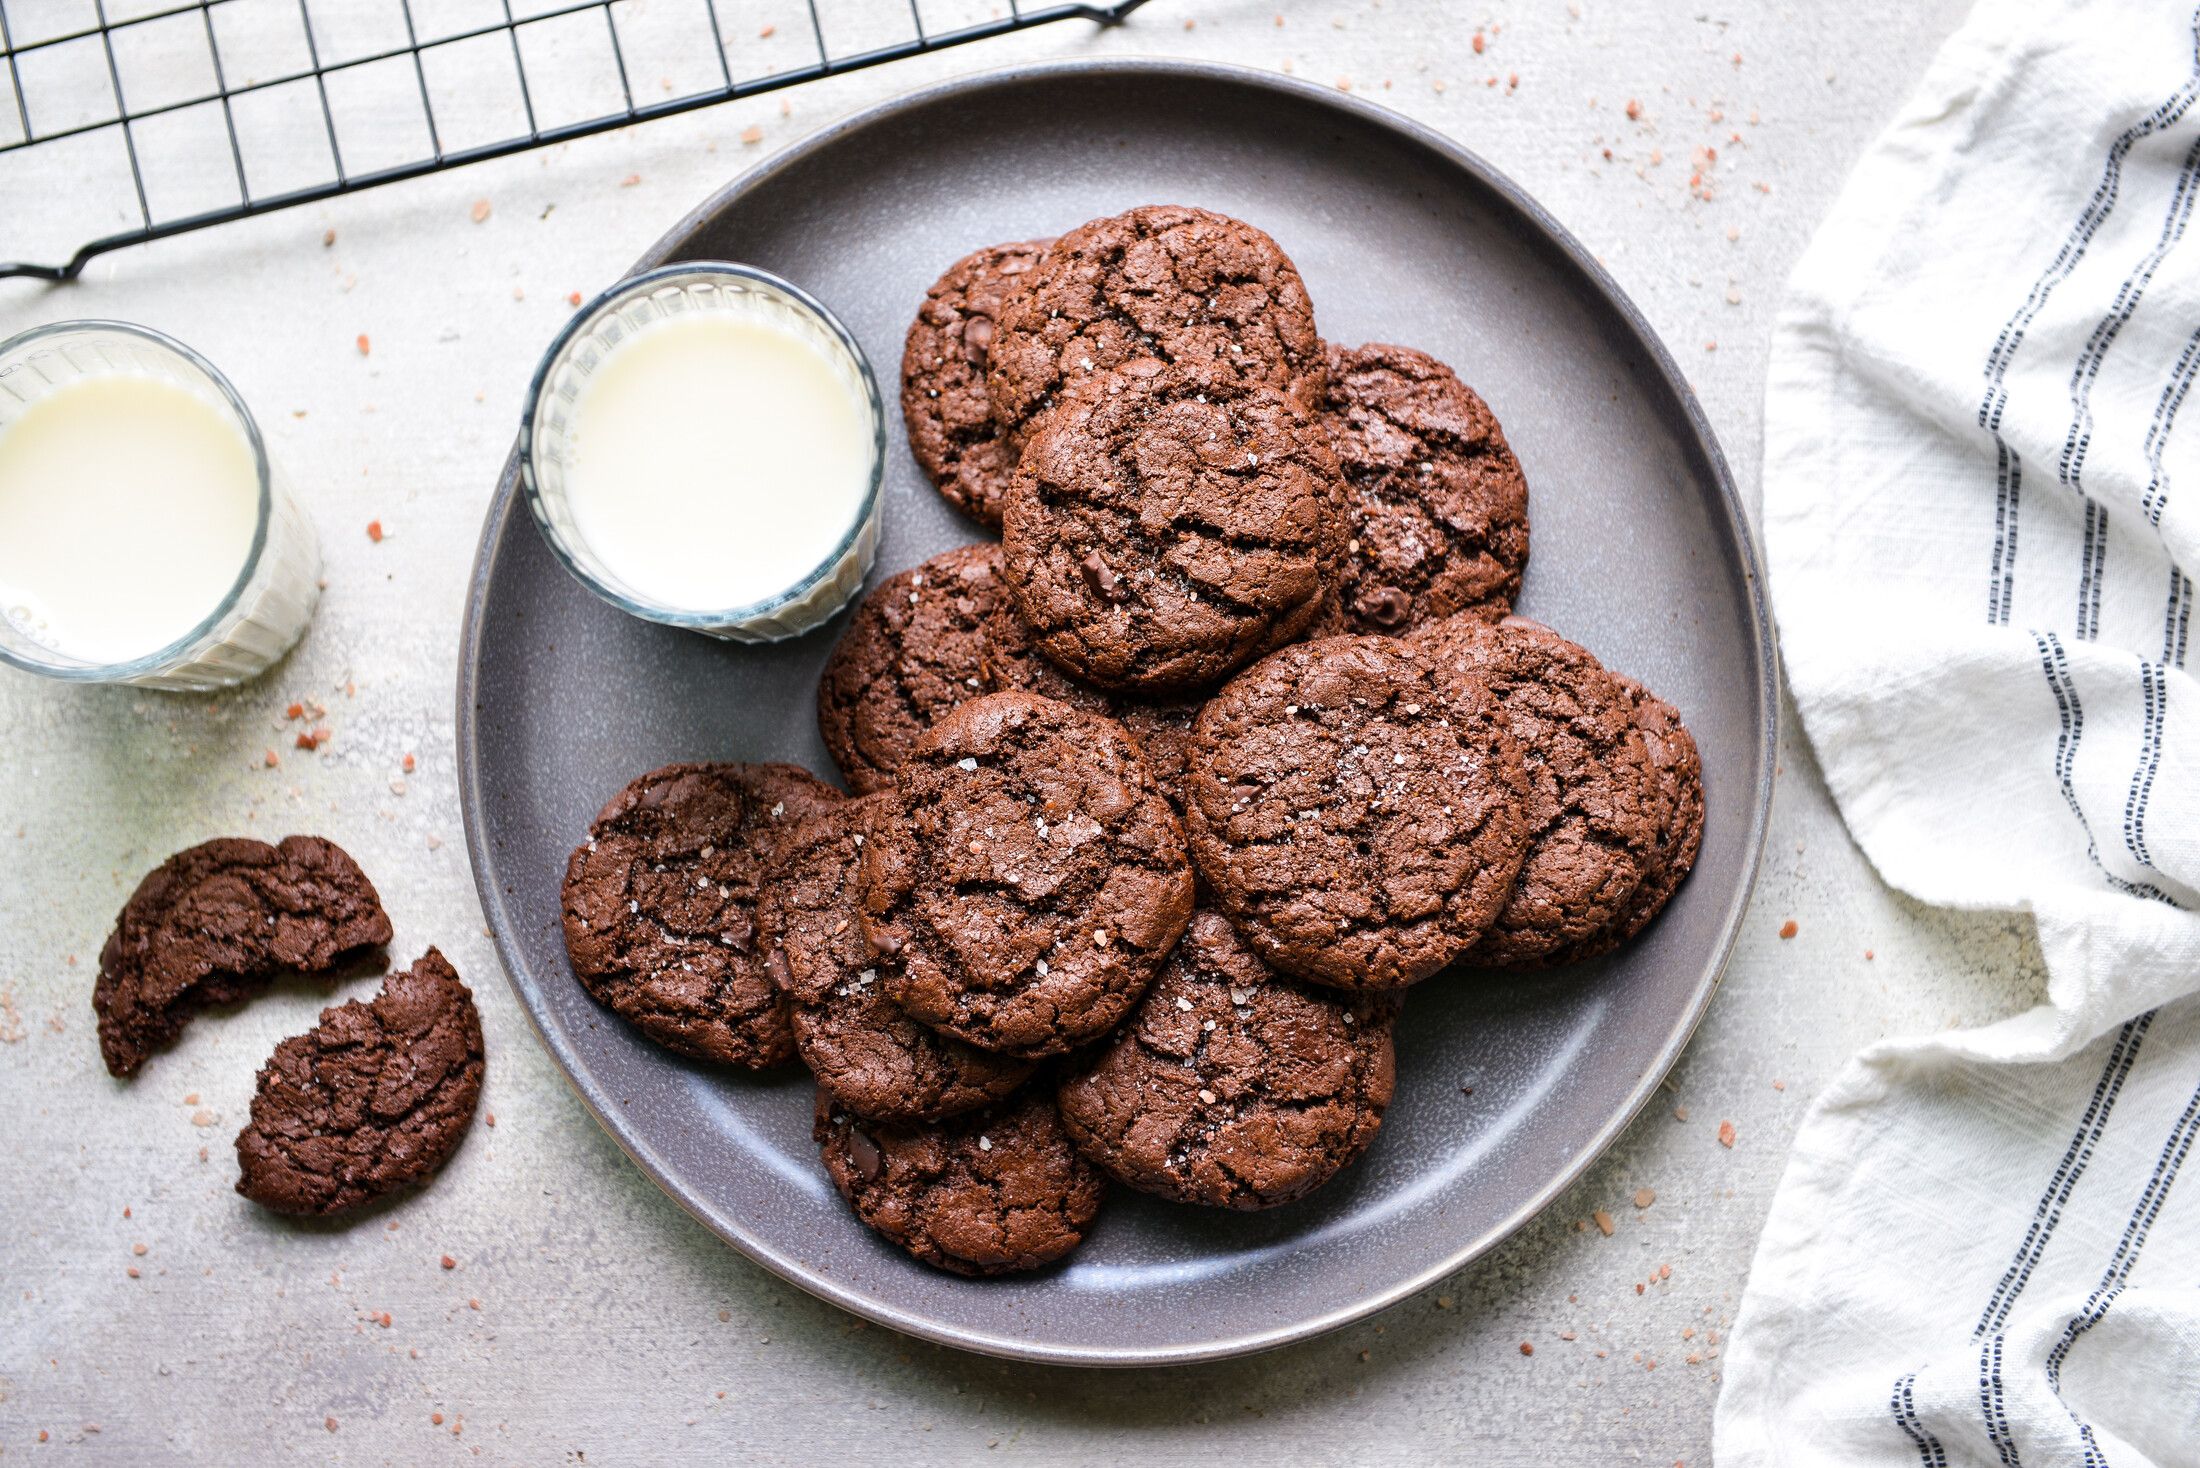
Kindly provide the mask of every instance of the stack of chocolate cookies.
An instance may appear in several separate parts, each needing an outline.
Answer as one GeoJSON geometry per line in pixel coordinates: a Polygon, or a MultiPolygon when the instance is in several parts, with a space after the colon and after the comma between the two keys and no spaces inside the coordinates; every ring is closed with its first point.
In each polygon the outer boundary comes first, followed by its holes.
{"type": "Polygon", "coordinates": [[[1069,1253],[1093,1224],[1108,1180],[1187,1203],[1252,1210],[1300,1199],[1365,1152],[1391,1099],[1401,991],[1450,968],[1504,971],[1565,963],[1612,949],[1654,919],[1693,864],[1704,818],[1697,751],[1674,709],[1550,629],[1511,615],[1528,558],[1527,482],[1490,408],[1445,365],[1408,347],[1325,345],[1296,266],[1259,228],[1197,208],[1154,205],[958,260],[927,293],[904,352],[902,402],[913,451],[946,500],[1001,534],[880,581],[850,617],[819,683],[819,727],[854,799],[789,766],[686,765],[646,774],[609,803],[566,873],[565,929],[576,972],[594,994],[663,1045],[702,1058],[759,1067],[799,1055],[820,1083],[815,1132],[830,1176],[866,1223],[928,1264],[974,1276],[1036,1268],[1069,1253]]]}

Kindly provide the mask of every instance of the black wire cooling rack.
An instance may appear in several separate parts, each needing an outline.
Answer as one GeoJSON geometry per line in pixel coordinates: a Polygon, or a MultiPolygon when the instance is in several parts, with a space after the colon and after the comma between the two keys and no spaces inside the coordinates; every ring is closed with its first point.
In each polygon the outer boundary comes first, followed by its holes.
{"type": "Polygon", "coordinates": [[[0,0],[0,275],[71,280],[97,253],[1058,21],[1119,22],[1146,0],[1035,4],[1027,0],[188,0],[0,0]],[[34,253],[64,254],[86,237],[61,264],[30,263],[34,253]]]}

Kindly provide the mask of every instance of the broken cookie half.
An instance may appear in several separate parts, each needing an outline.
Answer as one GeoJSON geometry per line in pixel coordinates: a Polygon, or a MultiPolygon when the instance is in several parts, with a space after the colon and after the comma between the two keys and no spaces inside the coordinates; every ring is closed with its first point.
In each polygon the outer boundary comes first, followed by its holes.
{"type": "Polygon", "coordinates": [[[286,972],[324,976],[389,941],[393,930],[374,887],[347,852],[318,836],[289,836],[276,845],[246,838],[220,838],[177,853],[144,877],[123,908],[101,954],[94,1000],[102,1056],[108,1070],[119,1078],[133,1075],[153,1052],[175,1039],[200,1009],[250,998],[286,972]]]}
{"type": "Polygon", "coordinates": [[[327,1008],[312,1031],[282,1041],[260,1072],[249,1123],[235,1140],[240,1170],[236,1191],[273,1211],[321,1217],[347,1212],[432,1175],[456,1152],[473,1119],[485,1072],[481,1021],[472,994],[440,952],[431,947],[410,969],[390,973],[375,999],[327,1008]]]}

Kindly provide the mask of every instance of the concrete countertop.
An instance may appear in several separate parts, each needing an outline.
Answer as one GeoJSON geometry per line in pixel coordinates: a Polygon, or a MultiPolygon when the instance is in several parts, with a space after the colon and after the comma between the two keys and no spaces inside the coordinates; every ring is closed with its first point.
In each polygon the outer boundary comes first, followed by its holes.
{"type": "MultiPolygon", "coordinates": [[[[1113,33],[1073,22],[107,256],[73,287],[0,281],[0,337],[53,318],[108,315],[155,324],[202,349],[238,382],[321,528],[329,587],[303,647],[263,682],[214,699],[0,681],[0,1091],[11,1163],[0,1207],[0,1459],[243,1462],[286,1454],[347,1463],[883,1460],[1468,1460],[1484,1463],[1707,1463],[1721,1347],[1792,1132],[1813,1093],[1865,1042],[2021,1008],[2042,984],[2025,922],[1928,912],[1886,890],[1850,844],[1788,710],[1770,850],[1725,988],[1662,1098],[1542,1218],[1441,1287],[1328,1337],[1245,1361],[1155,1372],[1076,1372],[979,1359],[865,1326],[749,1265],[660,1195],[593,1124],[540,1050],[496,966],[465,865],[452,764],[451,691],[464,579],[530,368],[565,314],[723,180],[835,118],[936,79],[1035,57],[1159,53],[1227,59],[1350,87],[1464,141],[1533,192],[1600,256],[1681,358],[1754,505],[1767,340],[1785,276],[1854,161],[1964,10],[1958,1],[1705,9],[1701,1],[1502,4],[1158,0],[1113,33]],[[326,833],[373,873],[397,924],[394,959],[438,943],[480,994],[492,1057],[483,1109],[494,1114],[432,1188],[355,1228],[278,1223],[234,1196],[231,1148],[263,1056],[329,1001],[301,984],[199,1025],[129,1085],[102,1072],[88,1002],[99,946],[130,886],[168,852],[219,833],[326,833]],[[282,711],[294,698],[325,703],[331,743],[299,751],[282,711]]],[[[0,168],[0,220],[29,205],[0,168]]]]}

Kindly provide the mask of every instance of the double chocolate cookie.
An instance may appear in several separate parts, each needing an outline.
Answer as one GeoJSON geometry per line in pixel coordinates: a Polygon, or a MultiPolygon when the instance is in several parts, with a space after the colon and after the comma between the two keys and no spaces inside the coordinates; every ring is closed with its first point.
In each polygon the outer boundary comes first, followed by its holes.
{"type": "Polygon", "coordinates": [[[1069,1144],[1049,1096],[1035,1092],[1001,1106],[930,1123],[899,1127],[860,1121],[820,1091],[814,1128],[824,1164],[835,1185],[864,1223],[923,1262],[965,1276],[988,1276],[1035,1270],[1077,1248],[1096,1217],[1106,1182],[1069,1144]]]}
{"type": "Polygon", "coordinates": [[[374,887],[347,852],[320,837],[291,836],[274,845],[246,838],[218,838],[178,853],[145,876],[126,903],[102,950],[93,999],[102,1058],[116,1077],[133,1075],[155,1050],[173,1040],[201,1008],[239,1001],[263,990],[284,971],[323,976],[390,940],[393,930],[374,887]]]}
{"type": "Polygon", "coordinates": [[[985,379],[1003,296],[1035,268],[1050,239],[989,246],[958,260],[930,287],[907,336],[901,370],[901,404],[912,452],[943,497],[969,517],[996,529],[1001,521],[1000,501],[1017,457],[993,417],[985,379]]]}
{"type": "Polygon", "coordinates": [[[1095,685],[1148,697],[1196,689],[1308,629],[1325,610],[1326,583],[1342,550],[1341,483],[1324,432],[1273,388],[1255,387],[1234,398],[1178,395],[1147,360],[1116,372],[1065,400],[1033,429],[1011,485],[1005,511],[1003,571],[1039,650],[1095,685]]]}
{"type": "Polygon", "coordinates": [[[1064,1126],[1080,1152],[1119,1182],[1178,1201],[1239,1209],[1268,1208],[1304,1197],[1360,1155],[1374,1138],[1395,1086],[1392,1027],[1399,1004],[1394,994],[1324,991],[1284,978],[1260,962],[1218,912],[1198,912],[1152,989],[1105,1052],[1059,1089],[1058,1104],[1064,1126]]]}
{"type": "Polygon", "coordinates": [[[1296,267],[1266,233],[1237,219],[1196,208],[1159,204],[1092,221],[1061,236],[1003,304],[989,355],[987,381],[996,422],[1019,426],[1081,382],[1139,357],[1166,363],[1173,380],[1185,391],[1232,397],[1260,385],[1288,394],[1308,413],[1318,409],[1325,366],[1310,301],[1296,267]]]}
{"type": "Polygon", "coordinates": [[[1343,987],[1394,988],[1424,979],[1474,946],[1505,906],[1527,846],[1523,758],[1495,695],[1472,676],[1438,677],[1433,664],[1404,639],[1337,636],[1282,649],[1233,680],[1207,704],[1198,721],[1186,817],[1192,851],[1216,902],[1259,956],[1288,973],[1343,987]]]}
{"type": "Polygon", "coordinates": [[[1409,347],[1375,344],[1352,350],[1329,346],[1325,415],[1345,483],[1349,538],[1336,580],[1343,628],[1356,632],[1392,634],[1469,609],[1492,621],[1510,612],[1528,556],[1527,486],[1520,467],[1488,405],[1446,365],[1409,347]]]}
{"type": "Polygon", "coordinates": [[[961,706],[932,727],[903,764],[891,794],[873,817],[860,872],[861,925],[879,955],[888,997],[915,1019],[982,1048],[1030,1058],[1062,1053],[1108,1032],[1142,994],[1191,915],[1193,880],[1179,824],[1125,733],[1111,721],[1029,693],[1001,693],[961,706]]]}
{"type": "Polygon", "coordinates": [[[1470,958],[1480,964],[1498,966],[1540,962],[1613,926],[1658,864],[1659,833],[1669,818],[1669,799],[1651,760],[1627,689],[1587,651],[1540,624],[1515,617],[1493,627],[1469,615],[1436,624],[1412,638],[1438,662],[1446,681],[1484,684],[1498,696],[1526,758],[1529,851],[1509,900],[1470,958]]]}
{"type": "Polygon", "coordinates": [[[1029,1077],[1034,1064],[976,1049],[913,1021],[886,997],[874,953],[862,933],[856,897],[856,874],[873,812],[886,797],[877,795],[832,806],[800,823],[783,844],[777,875],[763,895],[761,915],[773,978],[788,996],[795,1045],[823,1091],[846,1110],[874,1122],[908,1123],[934,1120],[1001,1100],[1029,1077]]]}
{"type": "Polygon", "coordinates": [[[671,764],[632,781],[604,807],[568,863],[563,889],[563,931],[574,972],[592,995],[657,1043],[684,1055],[753,1068],[771,1067],[793,1058],[794,1042],[784,1001],[771,980],[757,922],[757,905],[785,834],[802,820],[844,800],[841,793],[792,764],[671,764]]]}
{"type": "Polygon", "coordinates": [[[855,610],[826,664],[818,687],[818,722],[823,741],[850,784],[859,793],[883,788],[916,741],[933,722],[958,705],[994,692],[1018,688],[1089,707],[1099,702],[1033,648],[1030,635],[1016,614],[1001,573],[1001,546],[988,542],[953,549],[879,583],[855,610]]]}
{"type": "Polygon", "coordinates": [[[260,1073],[248,1124],[236,1139],[240,1194],[277,1212],[329,1216],[354,1209],[436,1172],[456,1151],[472,1121],[485,1073],[481,1021],[471,993],[439,951],[431,947],[410,969],[389,974],[372,1002],[353,1001],[324,1010],[312,1031],[282,1041],[260,1073]]]}
{"type": "Polygon", "coordinates": [[[1704,798],[1701,760],[1696,744],[1673,707],[1633,679],[1614,674],[1629,701],[1662,793],[1664,817],[1657,828],[1652,868],[1616,918],[1602,930],[1552,955],[1553,963],[1574,961],[1602,955],[1636,935],[1660,913],[1692,868],[1700,849],[1704,819],[1704,798]]]}

